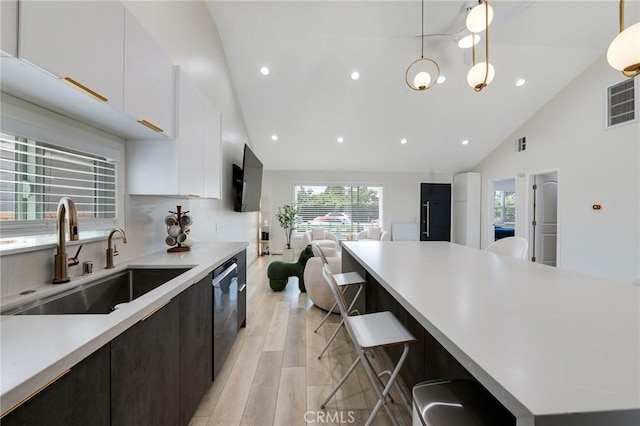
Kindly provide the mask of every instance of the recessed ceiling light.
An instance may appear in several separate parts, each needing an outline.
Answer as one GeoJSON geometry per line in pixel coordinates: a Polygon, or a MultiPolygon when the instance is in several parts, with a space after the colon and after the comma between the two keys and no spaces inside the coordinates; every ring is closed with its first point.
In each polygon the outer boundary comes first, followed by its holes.
{"type": "Polygon", "coordinates": [[[517,87],[519,87],[523,86],[526,82],[526,80],[524,79],[520,79],[515,83],[517,87]]]}
{"type": "Polygon", "coordinates": [[[466,140],[466,139],[462,141],[462,145],[467,145],[469,144],[469,140],[466,140]]]}
{"type": "Polygon", "coordinates": [[[360,76],[360,75],[357,71],[353,71],[355,72],[352,72],[351,77],[352,80],[358,80],[360,76]]]}
{"type": "Polygon", "coordinates": [[[261,74],[267,76],[265,75],[269,75],[270,71],[266,66],[263,66],[260,70],[261,74]]]}
{"type": "Polygon", "coordinates": [[[278,140],[278,136],[275,134],[271,136],[272,141],[276,141],[278,140]]]}
{"type": "Polygon", "coordinates": [[[405,144],[409,141],[405,138],[402,138],[400,141],[401,144],[405,144]]]}
{"type": "Polygon", "coordinates": [[[337,140],[338,143],[342,143],[344,142],[344,138],[342,137],[338,137],[337,140]]]}
{"type": "Polygon", "coordinates": [[[437,83],[440,84],[444,83],[446,80],[446,76],[442,75],[440,75],[437,80],[437,83]]]}

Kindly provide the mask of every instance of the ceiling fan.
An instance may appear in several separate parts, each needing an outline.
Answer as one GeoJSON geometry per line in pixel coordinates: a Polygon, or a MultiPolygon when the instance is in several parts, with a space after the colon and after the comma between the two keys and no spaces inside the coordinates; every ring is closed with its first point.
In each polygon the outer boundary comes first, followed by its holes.
{"type": "MultiPolygon", "coordinates": [[[[453,18],[452,22],[448,26],[444,33],[437,33],[418,35],[415,38],[422,38],[426,41],[454,41],[463,51],[463,56],[465,64],[471,64],[471,51],[472,43],[477,44],[483,35],[476,35],[474,39],[465,24],[466,18],[470,10],[479,3],[477,0],[471,0],[465,2],[461,5],[459,14],[453,18]]],[[[502,1],[490,4],[495,7],[496,3],[500,6],[494,14],[494,18],[492,22],[492,27],[498,26],[512,19],[530,7],[536,0],[521,0],[517,1],[502,1]]]]}

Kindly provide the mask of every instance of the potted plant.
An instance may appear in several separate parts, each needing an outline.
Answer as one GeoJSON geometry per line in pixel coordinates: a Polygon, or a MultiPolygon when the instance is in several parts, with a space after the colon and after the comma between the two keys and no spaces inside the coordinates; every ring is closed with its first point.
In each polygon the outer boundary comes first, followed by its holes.
{"type": "Polygon", "coordinates": [[[293,231],[296,226],[296,221],[298,210],[295,205],[286,204],[278,208],[276,215],[276,218],[283,229],[286,237],[286,247],[283,251],[284,259],[288,261],[293,261],[293,250],[291,247],[291,239],[293,231]]]}

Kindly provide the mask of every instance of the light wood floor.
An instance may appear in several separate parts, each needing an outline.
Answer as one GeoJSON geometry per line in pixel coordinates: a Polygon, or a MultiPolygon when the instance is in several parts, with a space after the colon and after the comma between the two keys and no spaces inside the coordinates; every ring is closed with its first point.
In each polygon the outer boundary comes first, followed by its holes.
{"type": "MultiPolygon", "coordinates": [[[[248,267],[247,327],[242,329],[227,361],[190,422],[190,426],[279,425],[363,425],[376,402],[377,398],[363,367],[359,366],[322,412],[319,407],[322,400],[332,389],[355,358],[355,351],[347,335],[342,331],[320,361],[316,358],[337,324],[338,315],[333,315],[317,333],[312,332],[326,313],[312,305],[305,293],[299,292],[297,278],[290,279],[284,292],[273,292],[268,285],[266,269],[270,261],[280,259],[279,255],[259,258],[248,267]]],[[[411,418],[396,394],[396,402],[390,406],[401,425],[411,425],[411,418]]],[[[375,419],[375,425],[391,425],[387,415],[382,408],[375,419]]]]}

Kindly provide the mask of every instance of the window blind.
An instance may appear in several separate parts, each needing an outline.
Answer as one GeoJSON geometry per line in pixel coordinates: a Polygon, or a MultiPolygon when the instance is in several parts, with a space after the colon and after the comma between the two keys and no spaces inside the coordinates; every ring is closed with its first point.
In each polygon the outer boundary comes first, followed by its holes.
{"type": "Polygon", "coordinates": [[[297,232],[304,232],[313,227],[320,227],[336,233],[353,233],[361,231],[371,226],[381,226],[380,220],[381,214],[382,187],[377,186],[327,185],[295,185],[295,198],[298,209],[297,232]]]}
{"type": "Polygon", "coordinates": [[[75,203],[81,228],[93,230],[110,228],[114,225],[117,211],[116,194],[116,163],[105,158],[60,147],[31,139],[5,134],[0,134],[0,233],[4,236],[49,234],[55,232],[57,206],[61,197],[70,197],[75,203]]]}

